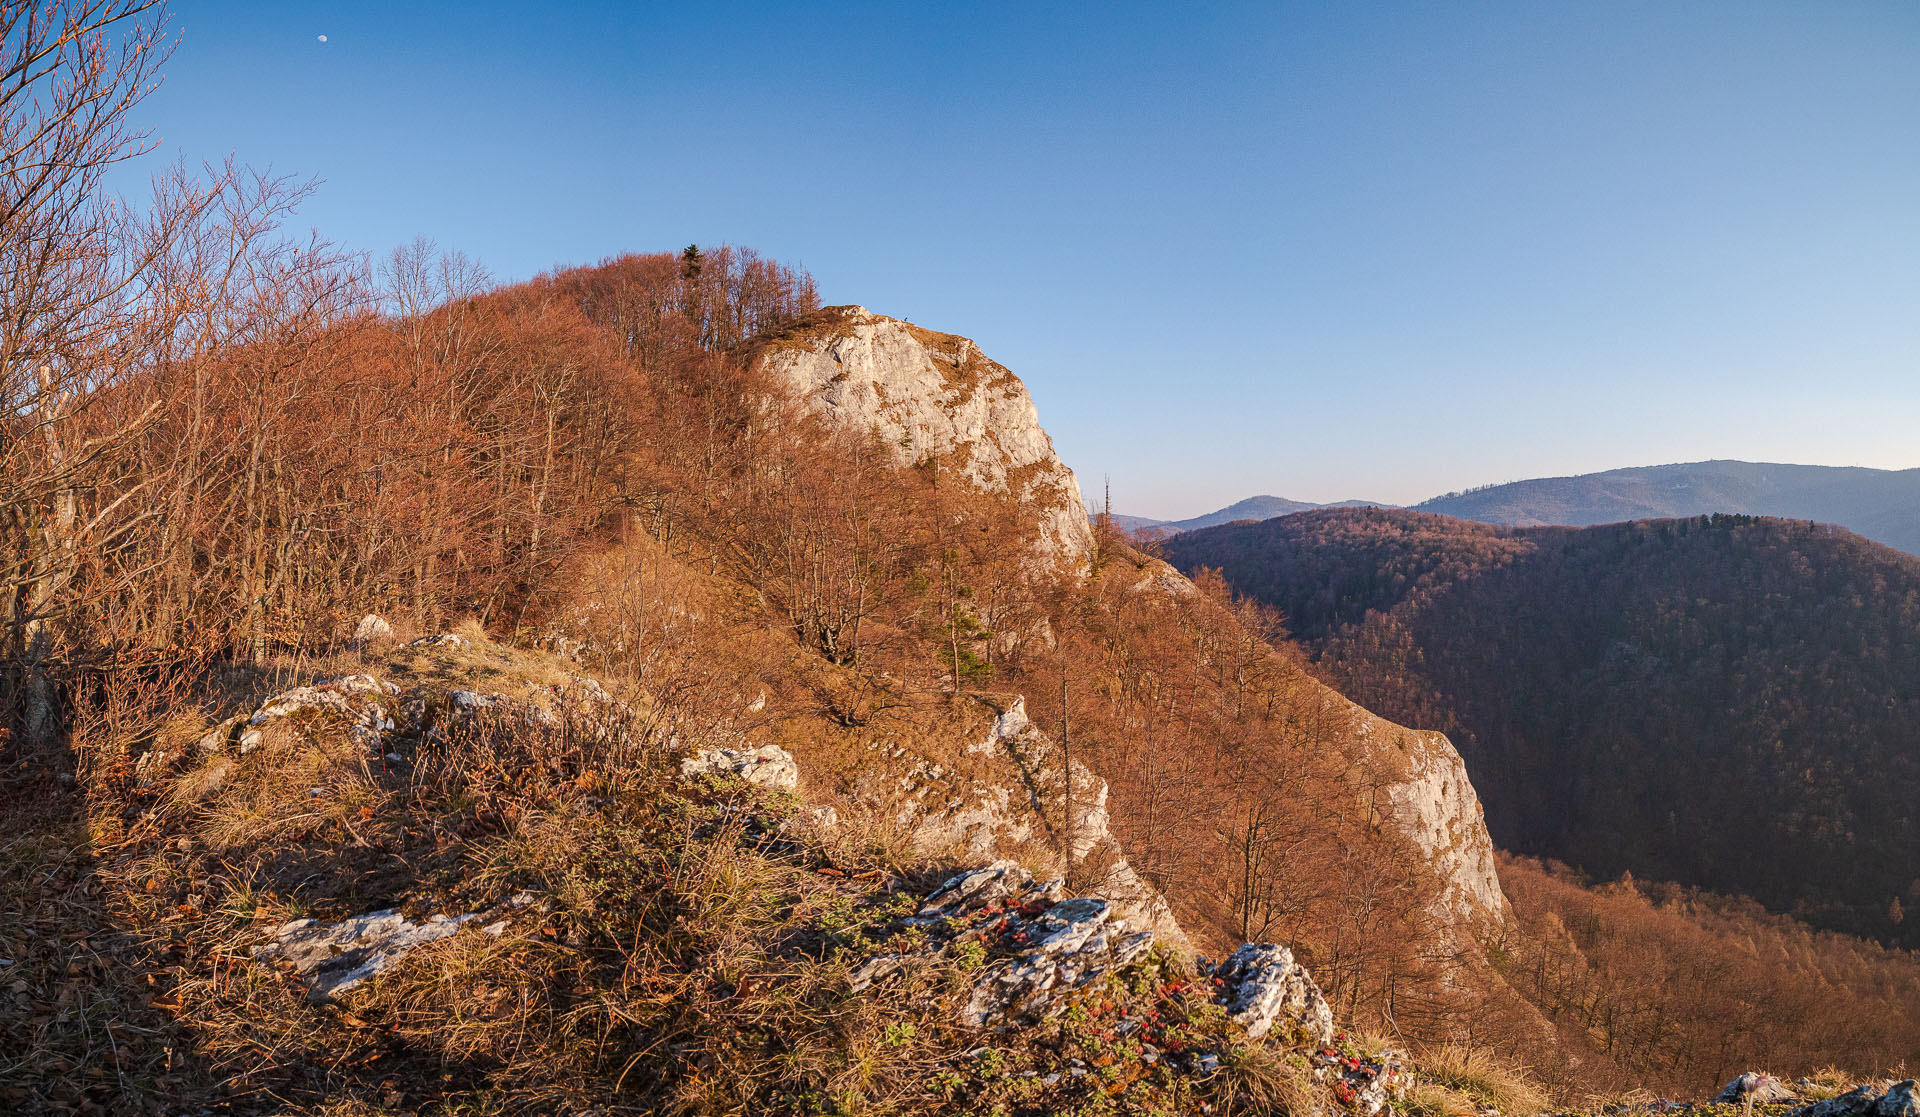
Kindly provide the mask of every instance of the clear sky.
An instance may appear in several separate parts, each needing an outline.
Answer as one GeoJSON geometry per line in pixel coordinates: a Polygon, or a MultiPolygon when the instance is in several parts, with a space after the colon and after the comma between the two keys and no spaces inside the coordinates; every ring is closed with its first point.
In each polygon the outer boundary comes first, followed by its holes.
{"type": "Polygon", "coordinates": [[[1165,4],[328,3],[174,0],[180,47],[142,116],[176,157],[225,156],[326,181],[303,217],[340,243],[378,253],[420,234],[479,258],[504,280],[627,251],[734,242],[810,268],[826,297],[972,337],[1026,380],[1060,451],[1092,495],[1110,474],[1116,510],[1172,519],[1255,494],[1403,502],[1499,480],[1717,457],[1900,468],[1920,466],[1920,3],[1849,2],[1165,4]]]}

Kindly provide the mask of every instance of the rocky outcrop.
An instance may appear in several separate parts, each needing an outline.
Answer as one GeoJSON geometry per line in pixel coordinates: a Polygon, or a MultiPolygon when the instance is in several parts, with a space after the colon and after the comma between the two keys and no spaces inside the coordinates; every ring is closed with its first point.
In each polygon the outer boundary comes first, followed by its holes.
{"type": "MultiPolygon", "coordinates": [[[[1155,936],[1116,917],[1108,902],[1094,897],[1065,897],[1063,882],[1036,882],[1024,868],[1007,860],[952,877],[928,897],[907,925],[961,930],[934,948],[942,952],[968,936],[991,951],[1012,953],[990,963],[980,973],[957,1017],[964,1026],[981,1027],[1009,1018],[1045,1016],[1064,1006],[1064,998],[1147,955],[1155,936]]],[[[865,987],[877,965],[893,969],[899,956],[881,956],[854,974],[855,987],[865,987]]]]}
{"type": "MultiPolygon", "coordinates": [[[[400,693],[397,687],[364,674],[354,674],[296,687],[269,698],[250,714],[235,715],[207,728],[196,740],[193,752],[202,756],[214,756],[230,749],[243,756],[262,746],[276,730],[315,723],[344,724],[348,740],[376,755],[396,726],[386,704],[400,693]]],[[[141,786],[149,786],[185,758],[182,754],[155,749],[142,755],[136,763],[136,778],[141,786]]],[[[194,798],[212,791],[225,779],[230,765],[215,764],[204,771],[191,789],[194,798]]]]}
{"type": "Polygon", "coordinates": [[[1288,948],[1272,944],[1245,943],[1214,972],[1224,986],[1221,997],[1231,1019],[1245,1028],[1250,1038],[1264,1038],[1281,1022],[1294,1034],[1284,1037],[1295,1044],[1310,1043],[1320,1047],[1332,1042],[1335,1033],[1331,1008],[1306,970],[1297,963],[1288,948]]]}
{"type": "Polygon", "coordinates": [[[1754,1104],[1766,1105],[1791,1100],[1794,1096],[1793,1091],[1773,1076],[1761,1072],[1749,1071],[1731,1080],[1713,1100],[1717,1104],[1739,1104],[1751,1098],[1754,1104]]]}
{"type": "Polygon", "coordinates": [[[1920,1117],[1920,1086],[1913,1078],[1891,1085],[1877,1102],[1875,1107],[1876,1117],[1920,1117]]]}
{"type": "Polygon", "coordinates": [[[1001,861],[953,876],[927,897],[914,915],[899,921],[902,927],[924,929],[931,934],[919,952],[881,954],[865,961],[849,976],[853,991],[862,991],[918,960],[944,956],[971,945],[987,959],[956,1015],[962,1026],[978,1028],[1053,1015],[1066,1006],[1067,997],[1143,958],[1153,946],[1154,936],[1116,916],[1107,901],[1092,897],[1066,897],[1063,881],[1037,882],[1026,869],[1011,861],[1001,861]]]}
{"type": "Polygon", "coordinates": [[[523,892],[487,911],[454,915],[436,914],[416,922],[392,908],[334,922],[325,922],[309,918],[293,920],[270,931],[270,941],[254,948],[253,955],[263,962],[284,964],[306,984],[309,1000],[316,1003],[334,999],[393,966],[416,947],[451,936],[468,923],[478,924],[484,934],[497,936],[505,930],[510,912],[534,904],[533,894],[523,892]]]}
{"type": "Polygon", "coordinates": [[[735,774],[753,785],[780,792],[796,792],[799,785],[799,769],[792,756],[777,746],[768,745],[749,749],[703,749],[680,763],[682,776],[735,774]]]}
{"type": "Polygon", "coordinates": [[[1842,1094],[1792,1110],[1790,1117],[1920,1117],[1920,1088],[1912,1078],[1888,1084],[1884,1083],[1862,1084],[1842,1094]]]}
{"type": "Polygon", "coordinates": [[[1000,934],[1024,950],[1018,957],[993,964],[980,976],[960,1014],[960,1023],[977,1026],[1012,1012],[1032,1013],[1144,956],[1154,941],[1151,932],[1134,930],[1123,922],[1110,921],[1111,909],[1105,900],[1081,896],[1042,907],[1030,916],[1020,908],[1006,920],[1000,934]]]}
{"type": "MultiPolygon", "coordinates": [[[[1074,475],[1058,458],[1021,381],[970,341],[848,306],[826,308],[763,344],[755,359],[811,406],[837,423],[877,433],[904,464],[933,459],[987,492],[1008,493],[1032,505],[1047,552],[1078,567],[1091,552],[1091,535],[1074,475]]],[[[1429,861],[1442,884],[1435,912],[1462,942],[1476,928],[1499,923],[1507,913],[1478,799],[1456,751],[1442,734],[1412,732],[1377,718],[1330,691],[1327,699],[1353,714],[1355,760],[1387,774],[1393,821],[1429,861]]],[[[919,823],[929,842],[949,844],[988,860],[1029,839],[1060,841],[1061,835],[1044,833],[1045,773],[1025,764],[1024,713],[1012,704],[984,748],[1004,750],[1022,774],[1016,781],[988,781],[975,788],[948,788],[936,765],[908,769],[906,780],[920,795],[919,823]]],[[[1106,832],[1106,785],[1076,766],[1071,778],[1076,808],[1069,841],[1075,863],[1111,862],[1113,902],[1166,905],[1132,870],[1106,832]]],[[[1146,559],[1136,591],[1188,597],[1197,591],[1185,577],[1166,563],[1146,559]]],[[[1055,774],[1052,801],[1057,814],[1066,784],[1055,774]]],[[[1148,922],[1171,931],[1171,913],[1148,922]]]]}
{"type": "Polygon", "coordinates": [[[239,733],[237,741],[240,753],[245,754],[261,743],[270,725],[288,718],[319,716],[339,718],[350,723],[348,739],[375,753],[385,736],[393,730],[394,724],[382,700],[399,694],[399,689],[390,683],[384,684],[368,675],[357,674],[323,681],[311,686],[296,687],[270,699],[251,716],[239,733]]]}
{"type": "Polygon", "coordinates": [[[1499,882],[1493,846],[1485,825],[1483,808],[1467,774],[1463,760],[1444,733],[1409,730],[1357,708],[1356,734],[1364,756],[1395,777],[1385,786],[1393,808],[1393,821],[1429,862],[1442,884],[1436,911],[1444,925],[1459,931],[1498,925],[1507,917],[1507,902],[1499,882]]]}
{"type": "Polygon", "coordinates": [[[898,823],[913,832],[916,845],[926,852],[948,853],[976,863],[1023,854],[1055,860],[1065,851],[1064,868],[1082,883],[1083,890],[1110,903],[1116,915],[1155,934],[1164,943],[1184,951],[1189,944],[1164,896],[1133,869],[1109,827],[1108,784],[1079,762],[1065,764],[1056,743],[1030,722],[1020,695],[977,696],[978,706],[992,718],[984,734],[964,750],[974,769],[966,772],[928,760],[914,762],[905,749],[895,749],[886,759],[908,770],[899,780],[871,780],[860,797],[893,813],[898,823]],[[1071,787],[1071,827],[1065,825],[1071,787]]]}
{"type": "MultiPolygon", "coordinates": [[[[867,957],[849,973],[850,991],[870,995],[903,973],[944,961],[974,973],[952,1012],[961,1027],[1007,1032],[1080,1006],[1083,1012],[1100,1012],[1106,1042],[1133,1046],[1142,1066],[1160,1066],[1179,1074],[1210,1076],[1221,1070],[1220,1050],[1238,1037],[1296,1051],[1306,1059],[1314,1078],[1351,1109],[1377,1115],[1403,1082],[1399,1052],[1361,1052],[1333,1030],[1331,1012],[1311,978],[1284,947],[1251,943],[1220,967],[1189,968],[1178,959],[1153,956],[1156,936],[1119,916],[1110,903],[1096,897],[1067,896],[1062,881],[1040,882],[1014,861],[1000,861],[954,875],[925,897],[914,914],[893,921],[888,938],[911,947],[867,957]],[[1208,1037],[1174,1024],[1175,1018],[1192,1019],[1174,1006],[1209,1002],[1227,1010],[1222,1028],[1208,1037]]],[[[1072,1073],[1083,1074],[1092,1069],[1081,1063],[1072,1073]]]]}
{"type": "Polygon", "coordinates": [[[961,476],[984,492],[1009,494],[1033,507],[1044,552],[1077,568],[1091,554],[1092,536],[1076,477],[1056,455],[1025,386],[1011,371],[986,357],[970,339],[928,330],[854,306],[828,307],[764,343],[757,356],[760,366],[780,378],[803,401],[834,422],[860,431],[874,430],[904,465],[930,461],[961,476]]]}

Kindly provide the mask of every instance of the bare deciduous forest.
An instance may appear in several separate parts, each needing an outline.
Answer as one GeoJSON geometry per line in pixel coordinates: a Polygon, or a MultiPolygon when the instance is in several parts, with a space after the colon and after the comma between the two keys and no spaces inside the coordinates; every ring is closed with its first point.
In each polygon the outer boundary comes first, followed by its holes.
{"type": "Polygon", "coordinates": [[[1284,611],[1336,685],[1385,716],[1450,732],[1467,760],[1498,844],[1564,860],[1603,876],[1632,873],[1748,896],[1814,924],[1912,947],[1919,931],[1893,915],[1920,898],[1920,825],[1904,790],[1920,772],[1914,684],[1920,670],[1920,561],[1833,527],[1736,515],[1575,528],[1501,529],[1409,511],[1331,510],[1192,533],[1168,544],[1178,564],[1220,566],[1237,588],[1284,611]]]}

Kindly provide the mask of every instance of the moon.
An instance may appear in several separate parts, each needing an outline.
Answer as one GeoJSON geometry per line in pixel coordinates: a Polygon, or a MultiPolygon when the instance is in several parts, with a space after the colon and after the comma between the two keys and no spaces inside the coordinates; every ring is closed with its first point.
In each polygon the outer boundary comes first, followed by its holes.
{"type": "Polygon", "coordinates": [[[324,34],[318,35],[318,41],[321,43],[326,43],[328,40],[328,36],[324,34]]]}

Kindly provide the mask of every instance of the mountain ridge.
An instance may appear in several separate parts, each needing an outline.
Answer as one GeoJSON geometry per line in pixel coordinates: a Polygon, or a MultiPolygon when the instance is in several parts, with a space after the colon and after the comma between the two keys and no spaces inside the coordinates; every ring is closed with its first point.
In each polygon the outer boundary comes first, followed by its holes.
{"type": "MultiPolygon", "coordinates": [[[[1719,459],[1712,459],[1509,481],[1443,494],[1405,507],[1473,522],[1517,526],[1581,526],[1721,513],[1767,516],[1834,524],[1908,554],[1920,554],[1920,467],[1902,470],[1719,459]]],[[[1157,538],[1245,519],[1260,520],[1322,508],[1398,506],[1354,500],[1322,504],[1258,495],[1209,513],[1181,520],[1115,515],[1118,526],[1157,538]]]]}
{"type": "Polygon", "coordinates": [[[1920,553],[1920,468],[1902,470],[1715,459],[1706,461],[1614,469],[1595,473],[1524,480],[1436,497],[1413,506],[1417,510],[1481,522],[1529,526],[1556,525],[1575,526],[1720,513],[1758,515],[1832,523],[1909,554],[1920,553]]]}
{"type": "Polygon", "coordinates": [[[1262,494],[1244,499],[1212,512],[1186,519],[1169,521],[1130,515],[1114,514],[1113,519],[1117,527],[1130,532],[1145,532],[1152,536],[1162,536],[1242,520],[1262,520],[1320,508],[1355,507],[1388,507],[1375,502],[1360,500],[1348,500],[1323,504],[1295,500],[1268,494],[1262,494]]]}

